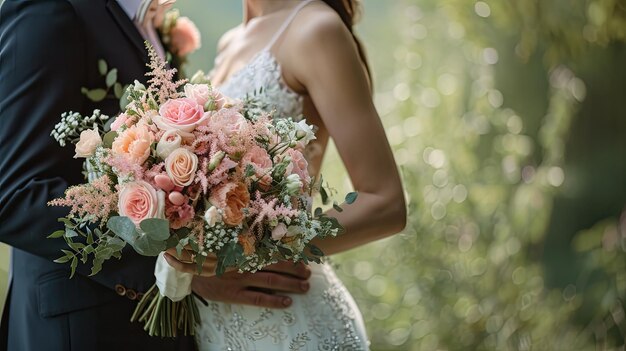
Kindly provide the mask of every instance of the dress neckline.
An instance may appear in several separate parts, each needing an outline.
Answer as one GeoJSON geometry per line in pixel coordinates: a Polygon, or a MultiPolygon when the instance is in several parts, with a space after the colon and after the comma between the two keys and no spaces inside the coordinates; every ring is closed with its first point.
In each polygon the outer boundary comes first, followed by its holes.
{"type": "Polygon", "coordinates": [[[268,58],[277,68],[280,73],[281,84],[289,91],[300,96],[300,94],[295,91],[285,83],[282,74],[282,67],[271,50],[282,35],[284,33],[300,11],[307,5],[316,0],[303,0],[300,4],[295,7],[287,17],[278,30],[264,48],[252,56],[247,63],[224,80],[219,86],[223,86],[230,82],[234,77],[239,75],[246,71],[250,66],[254,65],[259,58],[264,56],[264,53],[268,58]]]}
{"type": "Polygon", "coordinates": [[[233,73],[217,86],[218,89],[228,85],[228,84],[239,76],[245,73],[248,69],[256,64],[261,58],[266,57],[276,69],[278,73],[280,86],[284,89],[289,93],[294,95],[298,97],[302,97],[302,94],[301,94],[290,87],[285,81],[282,74],[282,67],[280,63],[276,58],[269,48],[265,48],[253,55],[249,61],[243,66],[237,70],[233,73]]]}

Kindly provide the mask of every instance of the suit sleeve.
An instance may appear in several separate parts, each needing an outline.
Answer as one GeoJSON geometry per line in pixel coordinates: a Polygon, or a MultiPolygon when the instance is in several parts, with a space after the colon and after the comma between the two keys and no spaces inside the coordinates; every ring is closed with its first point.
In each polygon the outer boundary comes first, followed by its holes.
{"type": "MultiPolygon", "coordinates": [[[[50,135],[62,112],[70,110],[81,111],[84,100],[80,87],[85,85],[86,69],[86,43],[79,19],[69,2],[62,0],[39,0],[25,1],[7,0],[0,6],[0,240],[18,249],[52,260],[61,256],[61,249],[67,247],[63,240],[46,238],[52,231],[63,228],[56,220],[67,215],[67,209],[47,206],[47,201],[61,196],[69,185],[83,182],[80,161],[72,159],[73,151],[71,147],[61,148],[50,135]]],[[[118,283],[144,293],[154,281],[153,273],[155,258],[140,256],[130,249],[124,251],[122,261],[113,259],[104,263],[103,270],[91,279],[112,288],[118,283]]],[[[90,267],[79,265],[78,273],[84,275],[90,274],[90,267]]]]}

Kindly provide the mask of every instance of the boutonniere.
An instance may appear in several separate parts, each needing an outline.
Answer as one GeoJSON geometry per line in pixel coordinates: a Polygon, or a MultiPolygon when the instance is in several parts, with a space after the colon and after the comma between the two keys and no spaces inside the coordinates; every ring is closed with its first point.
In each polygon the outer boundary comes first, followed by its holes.
{"type": "Polygon", "coordinates": [[[181,68],[187,61],[188,55],[201,48],[201,36],[197,26],[187,17],[181,16],[177,9],[173,9],[165,13],[162,23],[157,27],[166,52],[166,60],[175,67],[181,68]]]}

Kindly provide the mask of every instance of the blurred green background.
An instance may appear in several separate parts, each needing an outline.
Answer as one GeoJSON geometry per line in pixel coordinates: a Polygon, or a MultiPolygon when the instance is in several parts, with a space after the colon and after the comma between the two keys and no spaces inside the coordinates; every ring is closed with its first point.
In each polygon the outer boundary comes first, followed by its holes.
{"type": "MultiPolygon", "coordinates": [[[[367,47],[375,77],[375,100],[402,171],[410,208],[410,221],[404,233],[333,258],[338,271],[362,309],[375,350],[623,350],[626,333],[626,214],[626,46],[626,3],[622,0],[528,0],[524,1],[416,0],[364,0],[363,19],[356,29],[367,47]]],[[[180,0],[177,6],[199,26],[203,35],[203,48],[191,57],[188,72],[211,69],[218,35],[241,21],[241,1],[180,0]]],[[[342,193],[351,187],[337,154],[332,148],[324,164],[323,175],[342,193]]],[[[6,248],[0,248],[0,275],[6,275],[6,248]]]]}

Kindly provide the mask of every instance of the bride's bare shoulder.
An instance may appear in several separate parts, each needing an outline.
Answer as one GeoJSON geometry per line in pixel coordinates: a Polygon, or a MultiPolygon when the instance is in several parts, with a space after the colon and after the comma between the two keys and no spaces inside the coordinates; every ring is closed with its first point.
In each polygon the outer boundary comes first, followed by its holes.
{"type": "Polygon", "coordinates": [[[217,48],[217,52],[218,54],[228,47],[233,40],[240,34],[243,28],[241,24],[237,26],[228,30],[222,35],[218,41],[217,48]]]}
{"type": "Polygon", "coordinates": [[[297,18],[298,24],[291,32],[295,43],[302,45],[320,45],[325,46],[325,42],[329,39],[336,41],[347,43],[353,43],[352,36],[340,17],[331,7],[322,2],[317,2],[306,7],[299,13],[297,18]]]}

